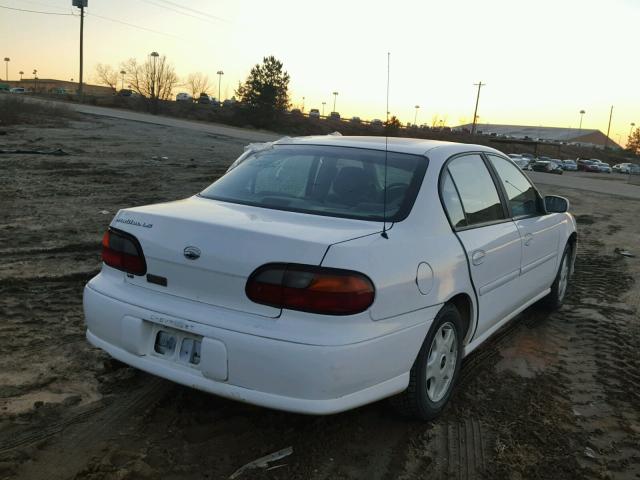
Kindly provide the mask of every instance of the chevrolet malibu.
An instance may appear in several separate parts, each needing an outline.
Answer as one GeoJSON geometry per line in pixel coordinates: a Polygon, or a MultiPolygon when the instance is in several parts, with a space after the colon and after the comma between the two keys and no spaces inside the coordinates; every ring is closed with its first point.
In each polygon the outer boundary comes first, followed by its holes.
{"type": "Polygon", "coordinates": [[[250,145],[221,178],[195,196],[177,201],[120,210],[102,239],[102,271],[84,287],[84,304],[88,341],[120,361],[160,377],[235,400],[288,411],[315,414],[337,413],[390,396],[402,413],[429,420],[440,413],[450,397],[464,357],[525,308],[537,302],[556,309],[563,303],[574,264],[577,238],[575,222],[564,197],[542,196],[524,173],[504,153],[482,146],[409,139],[366,137],[315,136],[250,145]]]}

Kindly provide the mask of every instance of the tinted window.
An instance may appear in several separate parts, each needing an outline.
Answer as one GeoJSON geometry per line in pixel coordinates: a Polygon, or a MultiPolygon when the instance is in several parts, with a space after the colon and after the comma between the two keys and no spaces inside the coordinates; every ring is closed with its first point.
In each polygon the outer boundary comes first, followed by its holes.
{"type": "Polygon", "coordinates": [[[448,169],[460,195],[468,226],[499,220],[505,218],[504,212],[499,196],[489,172],[480,156],[474,154],[456,158],[448,163],[448,169]]]}
{"type": "Polygon", "coordinates": [[[507,195],[513,216],[534,215],[540,213],[537,193],[531,184],[528,180],[515,165],[503,158],[491,155],[489,155],[489,159],[498,173],[507,195]]]}
{"type": "MultiPolygon", "coordinates": [[[[201,193],[203,197],[230,202],[290,211],[369,220],[382,221],[384,217],[385,185],[385,151],[345,147],[277,145],[272,148],[239,159],[225,175],[201,193]]],[[[400,221],[408,215],[421,184],[428,161],[424,156],[387,152],[386,220],[391,221],[400,221]]]]}
{"type": "Polygon", "coordinates": [[[442,187],[442,198],[450,220],[452,225],[456,228],[463,227],[467,225],[464,212],[460,198],[454,184],[448,171],[444,172],[442,187]]]}

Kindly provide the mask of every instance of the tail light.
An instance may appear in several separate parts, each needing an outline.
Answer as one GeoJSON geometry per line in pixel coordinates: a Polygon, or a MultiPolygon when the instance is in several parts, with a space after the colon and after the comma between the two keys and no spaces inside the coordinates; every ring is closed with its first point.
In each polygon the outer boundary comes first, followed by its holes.
{"type": "Polygon", "coordinates": [[[144,275],[146,272],[146,263],[142,249],[137,239],[133,236],[120,230],[111,228],[105,232],[102,241],[102,259],[106,265],[134,275],[144,275]]]}
{"type": "Polygon", "coordinates": [[[370,279],[363,274],[354,271],[296,264],[273,263],[262,266],[252,273],[247,282],[245,290],[248,298],[255,302],[281,308],[331,315],[349,315],[359,313],[367,309],[373,302],[375,295],[375,288],[370,279]]]}

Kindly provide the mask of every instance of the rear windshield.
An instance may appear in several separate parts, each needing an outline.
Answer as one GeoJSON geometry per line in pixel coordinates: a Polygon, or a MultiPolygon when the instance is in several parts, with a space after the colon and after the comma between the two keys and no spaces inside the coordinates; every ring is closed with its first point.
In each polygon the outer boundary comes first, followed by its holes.
{"type": "Polygon", "coordinates": [[[206,198],[267,208],[330,216],[379,221],[400,221],[406,218],[412,207],[426,170],[427,160],[425,156],[387,152],[386,209],[385,215],[385,151],[345,147],[277,145],[270,149],[251,154],[200,194],[206,198]]]}

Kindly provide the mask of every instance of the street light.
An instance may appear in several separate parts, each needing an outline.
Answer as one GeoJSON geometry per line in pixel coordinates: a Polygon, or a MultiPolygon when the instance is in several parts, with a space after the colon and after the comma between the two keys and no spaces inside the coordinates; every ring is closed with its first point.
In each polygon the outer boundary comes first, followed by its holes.
{"type": "Polygon", "coordinates": [[[322,116],[324,116],[324,113],[326,102],[322,102],[322,116]]]}
{"type": "Polygon", "coordinates": [[[156,61],[159,56],[158,52],[154,51],[150,53],[150,55],[153,59],[153,69],[151,87],[151,99],[155,99],[156,76],[156,61]]]}
{"type": "Polygon", "coordinates": [[[332,93],[334,97],[333,112],[336,112],[336,102],[338,94],[338,93],[339,92],[335,91],[332,93]]]}
{"type": "Polygon", "coordinates": [[[10,60],[10,58],[8,57],[4,57],[4,60],[6,64],[6,81],[8,81],[8,64],[10,60]]]}
{"type": "Polygon", "coordinates": [[[22,81],[22,77],[24,73],[23,71],[19,71],[20,77],[20,81],[22,81]]]}
{"type": "Polygon", "coordinates": [[[33,70],[34,80],[34,92],[37,93],[37,69],[35,69],[33,70]]]}
{"type": "Polygon", "coordinates": [[[303,95],[302,100],[302,105],[301,112],[304,113],[305,103],[305,98],[303,95]]]}
{"type": "Polygon", "coordinates": [[[585,110],[580,110],[580,118],[579,129],[580,131],[582,127],[583,115],[586,113],[585,110]]]}
{"type": "Polygon", "coordinates": [[[121,77],[121,88],[123,91],[124,87],[124,76],[126,73],[125,69],[120,71],[121,77]]]}
{"type": "Polygon", "coordinates": [[[222,103],[221,98],[221,78],[224,74],[223,70],[219,70],[218,69],[217,74],[219,77],[219,85],[218,103],[220,104],[222,103]]]}
{"type": "Polygon", "coordinates": [[[630,129],[629,136],[630,138],[633,132],[633,130],[636,124],[633,121],[630,125],[630,129]]]}
{"type": "Polygon", "coordinates": [[[417,127],[417,119],[418,111],[420,107],[419,105],[415,105],[414,125],[415,126],[417,127]]]}

